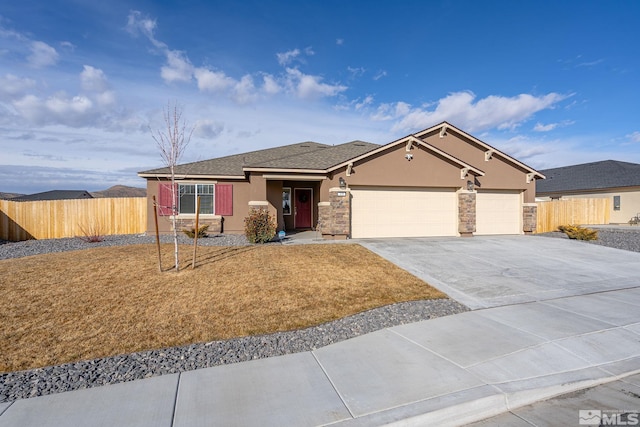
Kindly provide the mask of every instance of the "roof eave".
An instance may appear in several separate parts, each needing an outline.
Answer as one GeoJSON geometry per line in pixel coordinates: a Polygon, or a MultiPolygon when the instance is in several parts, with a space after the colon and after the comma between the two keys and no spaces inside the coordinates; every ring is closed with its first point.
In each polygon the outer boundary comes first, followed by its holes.
{"type": "Polygon", "coordinates": [[[284,168],[270,168],[248,167],[243,167],[243,171],[248,172],[259,172],[282,173],[309,173],[326,174],[328,170],[324,169],[305,169],[299,168],[301,169],[291,168],[286,169],[284,168]]]}
{"type": "Polygon", "coordinates": [[[534,173],[534,175],[542,179],[547,179],[544,175],[527,165],[521,162],[501,151],[492,146],[473,136],[444,121],[441,123],[432,127],[416,133],[414,136],[418,138],[434,131],[445,127],[452,130],[461,135],[471,140],[496,154],[514,164],[526,170],[530,173],[534,173]]]}
{"type": "MultiPolygon", "coordinates": [[[[243,175],[210,175],[204,174],[200,175],[196,174],[190,174],[186,175],[180,174],[176,174],[175,177],[180,180],[189,179],[245,179],[247,178],[243,175]]],[[[154,178],[171,178],[171,174],[158,174],[142,173],[138,173],[139,177],[147,179],[154,178]]]]}

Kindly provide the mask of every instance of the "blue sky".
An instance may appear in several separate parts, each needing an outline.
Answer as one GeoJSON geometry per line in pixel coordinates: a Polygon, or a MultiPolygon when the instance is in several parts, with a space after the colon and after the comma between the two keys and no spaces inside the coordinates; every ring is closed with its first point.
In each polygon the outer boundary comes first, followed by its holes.
{"type": "Polygon", "coordinates": [[[640,163],[640,2],[636,1],[306,1],[151,1],[25,0],[0,4],[0,191],[30,193],[58,189],[101,190],[117,184],[144,187],[136,172],[164,165],[150,131],[162,127],[162,111],[169,101],[183,105],[185,119],[195,130],[182,162],[188,162],[309,140],[333,145],[358,139],[383,144],[446,120],[537,169],[610,159],[640,163]]]}

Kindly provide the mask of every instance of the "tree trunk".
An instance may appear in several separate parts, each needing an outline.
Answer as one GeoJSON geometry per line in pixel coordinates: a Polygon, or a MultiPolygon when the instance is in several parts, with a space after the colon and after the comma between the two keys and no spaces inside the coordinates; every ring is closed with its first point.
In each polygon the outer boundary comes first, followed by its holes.
{"type": "Polygon", "coordinates": [[[172,187],[171,185],[172,193],[172,221],[173,227],[174,249],[175,269],[177,273],[179,270],[179,259],[178,236],[178,232],[177,227],[178,223],[177,218],[178,213],[177,204],[177,198],[175,180],[175,175],[173,165],[169,168],[171,169],[172,187]]]}

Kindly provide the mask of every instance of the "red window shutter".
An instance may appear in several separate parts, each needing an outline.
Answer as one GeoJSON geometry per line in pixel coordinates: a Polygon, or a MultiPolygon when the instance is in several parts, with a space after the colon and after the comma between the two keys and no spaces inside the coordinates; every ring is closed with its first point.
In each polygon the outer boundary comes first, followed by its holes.
{"type": "Polygon", "coordinates": [[[215,184],[215,215],[232,216],[233,214],[233,184],[215,184]]]}
{"type": "MultiPolygon", "coordinates": [[[[159,197],[158,198],[158,216],[168,216],[172,214],[172,192],[170,183],[159,183],[158,190],[159,197]]],[[[177,184],[176,186],[176,196],[177,194],[177,184]]]]}

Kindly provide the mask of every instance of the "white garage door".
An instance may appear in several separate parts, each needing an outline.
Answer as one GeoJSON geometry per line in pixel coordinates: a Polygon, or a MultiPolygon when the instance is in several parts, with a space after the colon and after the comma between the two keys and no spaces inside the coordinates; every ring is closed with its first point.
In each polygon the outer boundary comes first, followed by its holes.
{"type": "Polygon", "coordinates": [[[488,192],[478,191],[476,202],[476,235],[515,234],[520,234],[522,230],[521,196],[519,192],[488,192]]]}
{"type": "Polygon", "coordinates": [[[409,189],[405,188],[366,188],[362,187],[352,189],[352,238],[381,237],[414,237],[437,236],[457,236],[457,195],[453,189],[428,188],[409,189]]]}

